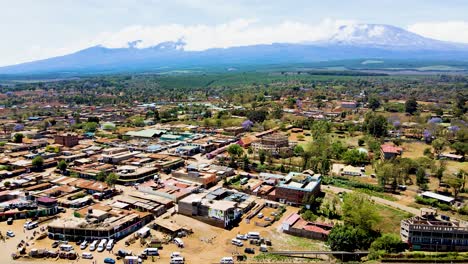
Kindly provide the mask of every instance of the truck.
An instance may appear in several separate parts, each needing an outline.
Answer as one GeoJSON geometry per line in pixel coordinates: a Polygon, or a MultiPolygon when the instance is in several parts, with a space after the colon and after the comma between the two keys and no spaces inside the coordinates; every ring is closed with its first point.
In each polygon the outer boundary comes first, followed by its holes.
{"type": "Polygon", "coordinates": [[[150,228],[146,227],[144,227],[142,228],[136,232],[137,236],[141,238],[143,238],[147,237],[150,233],[150,228]]]}

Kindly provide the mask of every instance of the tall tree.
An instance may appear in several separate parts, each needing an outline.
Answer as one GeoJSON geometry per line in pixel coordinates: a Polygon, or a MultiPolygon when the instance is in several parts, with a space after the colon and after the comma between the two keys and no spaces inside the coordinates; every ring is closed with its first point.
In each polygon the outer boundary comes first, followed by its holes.
{"type": "Polygon", "coordinates": [[[342,210],[343,212],[343,219],[345,223],[362,229],[366,231],[374,230],[375,225],[379,223],[381,219],[372,202],[367,195],[359,193],[346,193],[343,200],[342,210]]]}
{"type": "Polygon", "coordinates": [[[366,115],[365,122],[366,131],[371,135],[375,137],[381,137],[386,136],[388,123],[385,117],[381,115],[376,115],[372,113],[368,113],[370,114],[366,115]]]}
{"type": "Polygon", "coordinates": [[[25,136],[21,133],[15,133],[13,139],[14,143],[22,143],[22,141],[24,137],[25,136]]]}
{"type": "Polygon", "coordinates": [[[111,173],[106,177],[105,181],[110,187],[114,187],[114,186],[119,178],[115,173],[111,173]]]}
{"type": "Polygon", "coordinates": [[[231,160],[233,161],[238,158],[244,153],[243,149],[240,145],[236,144],[232,144],[228,146],[227,151],[230,156],[231,156],[231,160]]]}
{"type": "Polygon", "coordinates": [[[44,162],[44,160],[42,156],[35,156],[37,157],[33,158],[32,163],[33,168],[37,170],[41,170],[43,166],[44,162]]]}
{"type": "Polygon", "coordinates": [[[371,110],[372,108],[372,111],[374,111],[379,108],[381,104],[379,99],[375,96],[371,96],[368,101],[368,105],[371,110]]]}
{"type": "Polygon", "coordinates": [[[63,173],[65,172],[67,168],[67,164],[65,160],[60,160],[57,165],[57,168],[63,173]]]}
{"type": "Polygon", "coordinates": [[[421,167],[419,167],[416,172],[416,182],[419,187],[424,190],[425,189],[427,189],[427,181],[425,169],[421,167]]]}
{"type": "Polygon", "coordinates": [[[418,106],[418,104],[415,98],[409,98],[405,103],[405,111],[410,114],[414,114],[417,110],[418,106]]]}
{"type": "Polygon", "coordinates": [[[432,147],[433,147],[436,154],[436,157],[440,157],[438,156],[445,150],[447,143],[445,139],[441,138],[436,138],[432,143],[432,147]]]}

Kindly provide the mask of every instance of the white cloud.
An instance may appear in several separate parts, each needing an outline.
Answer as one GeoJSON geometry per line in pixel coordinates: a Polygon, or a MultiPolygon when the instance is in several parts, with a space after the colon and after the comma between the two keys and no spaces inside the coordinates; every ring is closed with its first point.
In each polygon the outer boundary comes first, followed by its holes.
{"type": "Polygon", "coordinates": [[[279,24],[273,25],[262,25],[255,19],[239,19],[227,23],[210,26],[201,24],[188,26],[177,24],[154,26],[146,26],[138,25],[126,27],[116,32],[106,32],[99,35],[93,42],[97,44],[101,44],[106,47],[114,48],[127,47],[129,41],[141,40],[136,47],[143,48],[153,46],[165,41],[175,41],[182,39],[187,43],[185,50],[203,50],[211,48],[223,48],[249,45],[279,43],[279,42],[298,43],[321,40],[329,37],[336,32],[339,26],[352,24],[356,22],[349,20],[336,20],[326,19],[317,24],[309,24],[292,21],[285,21],[279,24]]]}
{"type": "Polygon", "coordinates": [[[468,21],[447,21],[445,22],[426,22],[416,23],[408,26],[408,30],[417,34],[423,35],[423,36],[440,40],[450,41],[455,42],[468,43],[468,21]]]}

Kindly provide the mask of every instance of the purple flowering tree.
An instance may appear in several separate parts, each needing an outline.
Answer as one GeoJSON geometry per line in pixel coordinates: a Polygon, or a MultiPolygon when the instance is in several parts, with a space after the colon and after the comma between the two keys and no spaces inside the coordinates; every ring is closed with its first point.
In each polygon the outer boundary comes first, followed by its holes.
{"type": "Polygon", "coordinates": [[[243,122],[241,126],[245,129],[244,130],[248,131],[253,127],[254,123],[252,121],[248,120],[247,120],[243,122]]]}

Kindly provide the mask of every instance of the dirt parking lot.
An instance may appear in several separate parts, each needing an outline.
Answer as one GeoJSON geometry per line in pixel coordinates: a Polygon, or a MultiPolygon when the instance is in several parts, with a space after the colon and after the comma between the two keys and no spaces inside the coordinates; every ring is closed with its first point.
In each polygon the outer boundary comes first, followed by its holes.
{"type": "MultiPolygon", "coordinates": [[[[256,226],[254,221],[265,221],[264,218],[268,216],[272,218],[271,213],[276,209],[266,208],[261,211],[265,215],[263,219],[254,218],[248,224],[244,218],[239,225],[231,230],[227,230],[215,227],[183,215],[175,215],[170,218],[179,225],[190,227],[194,233],[186,237],[182,238],[185,244],[185,248],[179,248],[174,244],[165,244],[160,252],[160,256],[154,258],[154,263],[169,263],[170,259],[170,254],[175,251],[179,251],[186,259],[186,263],[191,264],[218,263],[221,258],[225,256],[231,256],[238,253],[244,254],[244,248],[249,247],[254,248],[257,255],[260,252],[258,246],[250,245],[248,241],[244,241],[244,247],[238,247],[231,244],[231,239],[235,238],[237,234],[245,234],[252,231],[257,232],[263,237],[271,240],[273,245],[269,250],[300,250],[323,249],[323,242],[294,237],[285,234],[280,231],[281,221],[275,222],[271,226],[265,227],[256,226]]],[[[136,254],[140,254],[145,247],[140,245],[138,240],[129,246],[125,246],[125,241],[129,238],[127,237],[117,242],[111,252],[107,251],[101,252],[93,251],[94,260],[82,259],[80,258],[74,261],[61,259],[44,259],[22,258],[14,261],[11,257],[11,253],[16,252],[16,245],[22,240],[26,240],[31,245],[27,248],[28,253],[31,248],[44,249],[52,249],[51,245],[54,241],[47,238],[40,240],[33,240],[29,239],[32,235],[34,230],[23,230],[23,225],[26,220],[15,220],[13,225],[9,225],[5,222],[0,222],[0,230],[4,235],[8,229],[15,232],[15,237],[6,239],[4,242],[0,240],[0,244],[3,248],[3,253],[0,257],[0,263],[21,263],[26,264],[51,262],[54,263],[103,263],[104,258],[109,257],[116,259],[113,253],[117,252],[120,249],[129,250],[136,254]]],[[[80,256],[84,252],[90,252],[89,249],[82,250],[74,242],[70,242],[74,249],[80,256]]],[[[288,207],[282,218],[283,219],[298,208],[288,207]]],[[[151,230],[151,234],[160,237],[162,236],[155,231],[151,230]]],[[[143,263],[153,263],[153,259],[149,258],[143,263]]],[[[60,216],[62,217],[72,217],[67,213],[60,216]]],[[[247,254],[250,260],[255,255],[247,254]]],[[[48,224],[42,223],[39,228],[48,224]]],[[[124,263],[120,259],[117,263],[124,263]]]]}

